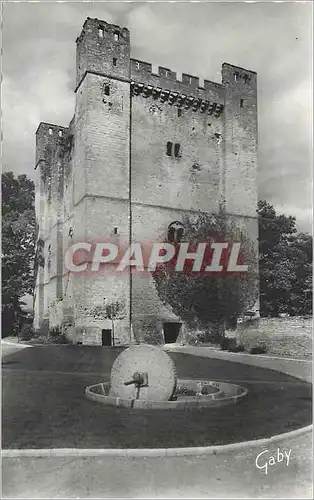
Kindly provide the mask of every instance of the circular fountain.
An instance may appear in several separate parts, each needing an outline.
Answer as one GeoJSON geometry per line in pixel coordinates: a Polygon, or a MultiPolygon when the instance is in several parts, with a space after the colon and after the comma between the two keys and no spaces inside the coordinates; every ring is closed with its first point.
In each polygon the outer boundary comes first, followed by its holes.
{"type": "Polygon", "coordinates": [[[110,381],[102,382],[86,387],[85,392],[88,399],[110,406],[132,408],[137,410],[144,409],[161,409],[169,410],[174,409],[214,407],[236,403],[248,393],[247,389],[237,385],[224,382],[209,380],[183,379],[177,379],[175,365],[169,356],[162,350],[156,346],[142,344],[130,347],[123,351],[116,359],[112,367],[110,381]]]}

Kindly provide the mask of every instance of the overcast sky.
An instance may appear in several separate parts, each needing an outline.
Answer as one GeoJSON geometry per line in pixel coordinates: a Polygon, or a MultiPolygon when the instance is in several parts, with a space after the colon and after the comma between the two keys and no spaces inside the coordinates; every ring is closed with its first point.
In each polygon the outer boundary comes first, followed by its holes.
{"type": "Polygon", "coordinates": [[[132,57],[211,80],[220,81],[221,63],[226,62],[256,71],[258,75],[259,123],[259,197],[273,203],[278,212],[296,216],[299,230],[311,232],[312,208],[311,124],[312,120],[312,65],[311,42],[312,2],[254,2],[190,2],[69,2],[61,3],[43,1],[39,3],[5,3],[3,9],[3,168],[34,177],[35,149],[35,132],[40,121],[67,126],[74,113],[75,41],[87,16],[128,27],[131,32],[131,53],[132,57]]]}

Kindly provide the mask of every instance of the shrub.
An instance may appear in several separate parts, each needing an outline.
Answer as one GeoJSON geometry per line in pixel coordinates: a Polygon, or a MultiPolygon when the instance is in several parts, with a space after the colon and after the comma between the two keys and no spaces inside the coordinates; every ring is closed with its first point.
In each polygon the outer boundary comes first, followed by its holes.
{"type": "Polygon", "coordinates": [[[237,342],[236,338],[229,338],[229,343],[228,350],[233,352],[237,347],[237,342]]]}
{"type": "Polygon", "coordinates": [[[267,349],[265,345],[261,344],[262,345],[258,345],[251,348],[249,352],[251,353],[249,354],[263,354],[267,352],[267,349]]]}
{"type": "Polygon", "coordinates": [[[32,339],[34,335],[34,329],[32,325],[33,324],[24,323],[21,328],[19,339],[22,341],[28,341],[32,339]]]}
{"type": "Polygon", "coordinates": [[[185,340],[188,345],[192,345],[194,346],[204,342],[204,338],[205,338],[204,332],[200,331],[190,331],[185,340]]]}
{"type": "Polygon", "coordinates": [[[236,352],[234,353],[240,352],[244,352],[245,350],[244,346],[242,345],[237,345],[234,347],[229,347],[229,352],[236,352]]]}
{"type": "Polygon", "coordinates": [[[220,346],[222,350],[228,350],[236,348],[236,338],[224,337],[222,337],[220,341],[220,346]]]}
{"type": "Polygon", "coordinates": [[[64,332],[58,327],[55,327],[49,331],[48,337],[51,342],[57,344],[67,344],[69,343],[64,332]]]}

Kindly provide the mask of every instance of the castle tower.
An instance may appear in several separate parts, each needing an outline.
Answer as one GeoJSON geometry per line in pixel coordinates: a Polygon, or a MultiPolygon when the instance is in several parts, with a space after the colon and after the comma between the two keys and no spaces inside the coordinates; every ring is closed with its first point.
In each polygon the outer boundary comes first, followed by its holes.
{"type": "MultiPolygon", "coordinates": [[[[77,40],[76,97],[75,115],[68,128],[40,124],[37,135],[37,163],[44,172],[48,165],[49,176],[43,177],[40,186],[41,233],[45,242],[45,253],[50,246],[56,267],[56,282],[50,270],[40,271],[38,275],[38,298],[36,302],[36,321],[48,320],[49,326],[67,321],[73,325],[73,341],[83,340],[87,343],[103,344],[105,334],[112,328],[111,321],[98,312],[107,304],[119,302],[122,312],[115,328],[115,339],[121,343],[130,342],[132,331],[136,340],[161,343],[184,327],[172,310],[160,302],[153,280],[130,271],[117,275],[113,266],[107,266],[107,272],[74,274],[61,269],[61,255],[72,243],[108,241],[128,247],[131,242],[154,242],[167,239],[169,227],[182,223],[185,217],[201,211],[211,213],[221,209],[247,231],[257,248],[258,225],[256,216],[257,200],[257,112],[256,73],[223,63],[221,83],[206,80],[201,84],[198,77],[183,73],[180,79],[168,68],[160,67],[154,72],[151,64],[130,58],[130,35],[127,29],[88,17],[77,40]],[[64,305],[51,306],[60,296],[64,305]],[[54,196],[49,195],[49,184],[54,187],[54,196]]],[[[82,258],[81,263],[90,263],[88,251],[82,258]]]]}
{"type": "MultiPolygon", "coordinates": [[[[257,178],[258,160],[258,134],[257,127],[258,123],[257,106],[257,76],[255,72],[224,63],[222,67],[222,82],[225,88],[224,133],[224,154],[223,195],[226,213],[244,230],[254,245],[256,257],[255,268],[256,274],[258,277],[258,221],[257,216],[258,192],[257,178]]],[[[254,307],[259,312],[259,300],[254,307]]]]}
{"type": "Polygon", "coordinates": [[[40,250],[45,262],[44,267],[39,266],[35,293],[35,327],[47,328],[49,324],[49,306],[51,302],[62,298],[63,290],[63,199],[63,170],[64,166],[61,152],[63,140],[67,132],[67,128],[51,124],[41,123],[36,132],[36,167],[39,172],[36,193],[36,205],[39,212],[38,217],[39,232],[40,250]]]}
{"type": "MultiPolygon", "coordinates": [[[[130,87],[129,78],[130,56],[130,40],[128,30],[93,19],[88,18],[84,24],[82,32],[77,41],[77,78],[75,120],[74,125],[75,135],[73,155],[74,223],[73,228],[75,241],[111,240],[117,243],[122,240],[129,242],[129,220],[130,204],[129,181],[130,117],[130,87]]],[[[124,316],[123,327],[115,333],[121,337],[130,330],[129,317],[129,276],[106,276],[102,273],[91,277],[86,276],[73,280],[75,302],[77,307],[76,325],[78,329],[85,328],[88,337],[99,341],[100,330],[93,327],[93,318],[86,318],[86,311],[95,306],[102,307],[107,300],[116,300],[124,303],[124,316]]]]}

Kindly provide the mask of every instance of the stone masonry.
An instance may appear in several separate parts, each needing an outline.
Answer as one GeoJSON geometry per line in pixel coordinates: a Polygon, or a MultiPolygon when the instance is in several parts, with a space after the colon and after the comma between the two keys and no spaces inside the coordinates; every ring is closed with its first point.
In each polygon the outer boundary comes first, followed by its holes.
{"type": "Polygon", "coordinates": [[[130,33],[127,29],[88,17],[77,40],[76,83],[76,101],[75,114],[68,127],[41,122],[36,133],[36,167],[39,172],[37,199],[39,236],[46,265],[38,270],[35,306],[35,328],[48,329],[63,327],[74,343],[104,344],[104,335],[112,335],[111,343],[122,344],[138,341],[161,343],[165,342],[165,330],[174,326],[183,333],[180,321],[158,298],[153,281],[130,273],[116,277],[109,271],[100,275],[73,275],[64,267],[64,253],[71,243],[91,240],[139,242],[159,240],[167,235],[169,224],[197,211],[216,212],[222,207],[247,232],[257,248],[258,228],[256,216],[257,200],[257,100],[256,73],[226,63],[222,64],[222,83],[206,81],[200,88],[198,78],[183,73],[180,82],[170,69],[159,67],[157,73],[153,73],[151,64],[130,58],[130,33]],[[114,323],[114,333],[111,319],[106,315],[105,304],[120,303],[120,312],[114,323]]]}

